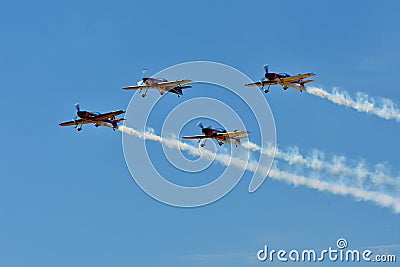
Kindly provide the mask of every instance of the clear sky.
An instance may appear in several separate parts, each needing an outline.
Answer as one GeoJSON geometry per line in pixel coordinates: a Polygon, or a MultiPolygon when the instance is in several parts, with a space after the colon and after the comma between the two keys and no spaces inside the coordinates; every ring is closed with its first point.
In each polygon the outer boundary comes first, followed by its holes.
{"type": "MultiPolygon", "coordinates": [[[[120,89],[141,79],[141,68],[147,68],[150,75],[172,65],[188,61],[205,60],[223,63],[236,68],[257,81],[263,74],[262,64],[269,64],[271,71],[292,73],[317,72],[314,85],[330,90],[335,86],[352,94],[361,91],[375,98],[386,97],[400,104],[400,93],[397,82],[400,65],[400,26],[398,1],[252,1],[235,2],[203,1],[81,1],[39,1],[3,1],[0,10],[0,86],[2,93],[0,105],[3,116],[0,180],[0,266],[252,266],[280,264],[256,261],[256,252],[267,244],[274,249],[323,249],[335,245],[337,238],[346,237],[350,248],[377,247],[400,257],[400,217],[390,209],[367,202],[267,179],[258,191],[248,194],[249,175],[245,176],[234,190],[221,200],[203,207],[187,209],[168,206],[153,199],[140,189],[131,176],[125,163],[121,141],[121,133],[88,125],[79,133],[72,128],[59,128],[58,123],[72,119],[75,115],[74,103],[80,102],[82,109],[104,112],[126,108],[133,94],[120,89]]],[[[370,166],[385,162],[393,175],[398,177],[400,169],[399,147],[400,124],[338,106],[312,95],[291,90],[283,91],[277,85],[266,95],[276,123],[278,147],[298,146],[303,155],[317,148],[328,155],[343,155],[351,161],[364,160],[370,166]]],[[[178,103],[199,94],[194,86],[178,99],[173,94],[167,98],[178,103]]],[[[296,173],[297,168],[279,163],[279,168],[296,173]]],[[[343,266],[348,264],[326,262],[319,265],[343,266]]],[[[193,134],[198,134],[199,128],[193,128],[193,134]]]]}

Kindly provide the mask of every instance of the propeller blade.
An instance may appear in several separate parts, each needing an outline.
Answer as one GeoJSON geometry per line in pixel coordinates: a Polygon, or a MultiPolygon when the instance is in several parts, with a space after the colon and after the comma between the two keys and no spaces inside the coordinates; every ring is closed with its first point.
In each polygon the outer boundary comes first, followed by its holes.
{"type": "Polygon", "coordinates": [[[263,66],[266,74],[267,72],[268,74],[268,64],[267,64],[263,66]]]}
{"type": "Polygon", "coordinates": [[[203,122],[200,122],[196,125],[202,129],[204,129],[204,127],[202,123],[203,122]]]}
{"type": "Polygon", "coordinates": [[[79,103],[76,103],[75,106],[75,107],[79,113],[80,110],[80,106],[79,103]]]}
{"type": "Polygon", "coordinates": [[[145,68],[142,69],[143,77],[146,77],[147,71],[147,69],[145,68]]]}

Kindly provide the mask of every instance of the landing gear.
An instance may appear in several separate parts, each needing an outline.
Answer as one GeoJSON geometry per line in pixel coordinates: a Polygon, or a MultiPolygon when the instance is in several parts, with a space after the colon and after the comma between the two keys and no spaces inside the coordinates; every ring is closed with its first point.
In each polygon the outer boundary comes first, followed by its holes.
{"type": "Polygon", "coordinates": [[[145,97],[146,96],[149,89],[149,87],[147,87],[146,91],[140,96],[145,97]]]}
{"type": "Polygon", "coordinates": [[[289,88],[287,86],[283,86],[283,90],[287,90],[289,88]]]}
{"type": "MultiPolygon", "coordinates": [[[[77,130],[77,131],[81,131],[82,129],[82,125],[78,125],[76,122],[75,127],[77,130]]],[[[75,122],[75,119],[74,120],[75,122]]]]}
{"type": "MultiPolygon", "coordinates": [[[[207,139],[205,139],[203,143],[200,144],[201,147],[204,147],[206,143],[207,139]]],[[[200,140],[197,142],[199,143],[202,141],[200,140]]]]}
{"type": "Polygon", "coordinates": [[[219,146],[222,146],[223,144],[224,143],[220,141],[218,142],[219,146]]]}
{"type": "MultiPolygon", "coordinates": [[[[267,89],[264,90],[265,93],[268,93],[269,91],[270,85],[268,85],[267,89]]],[[[262,89],[264,88],[263,86],[262,89]]]]}

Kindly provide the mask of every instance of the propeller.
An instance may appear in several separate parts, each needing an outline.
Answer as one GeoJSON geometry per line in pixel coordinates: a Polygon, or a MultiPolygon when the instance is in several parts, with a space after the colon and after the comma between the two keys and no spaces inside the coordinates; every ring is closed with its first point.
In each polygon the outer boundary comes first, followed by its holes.
{"type": "Polygon", "coordinates": [[[204,127],[201,121],[196,125],[202,129],[204,129],[204,127]]]}
{"type": "Polygon", "coordinates": [[[79,113],[80,110],[80,106],[79,103],[76,103],[75,106],[75,107],[79,113]]]}
{"type": "Polygon", "coordinates": [[[143,77],[146,77],[147,73],[147,70],[149,69],[144,68],[142,69],[143,77]]]}
{"type": "Polygon", "coordinates": [[[267,64],[263,66],[266,74],[267,72],[268,74],[268,64],[267,64]]]}
{"type": "Polygon", "coordinates": [[[141,81],[138,82],[138,85],[143,84],[145,83],[148,78],[147,76],[146,78],[147,74],[147,70],[149,69],[143,68],[142,71],[143,76],[141,81]]]}
{"type": "Polygon", "coordinates": [[[264,76],[258,81],[261,83],[265,81],[266,81],[266,77],[265,77],[268,73],[268,64],[267,64],[263,66],[265,71],[265,72],[264,76]]]}

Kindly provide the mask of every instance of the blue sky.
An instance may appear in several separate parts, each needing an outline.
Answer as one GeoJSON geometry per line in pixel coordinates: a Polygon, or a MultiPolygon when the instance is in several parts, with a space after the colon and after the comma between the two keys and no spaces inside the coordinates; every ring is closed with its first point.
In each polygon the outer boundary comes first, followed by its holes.
{"type": "MultiPolygon", "coordinates": [[[[207,60],[224,63],[240,70],[256,81],[263,75],[262,65],[268,63],[271,71],[295,73],[311,71],[317,73],[315,84],[329,90],[338,87],[352,94],[359,90],[373,97],[386,97],[400,104],[400,94],[396,80],[400,66],[398,50],[400,39],[398,12],[400,5],[397,1],[332,2],[314,1],[248,1],[241,3],[146,1],[119,1],[112,4],[107,1],[14,1],[2,4],[0,11],[0,85],[2,89],[1,108],[3,115],[0,191],[0,262],[2,266],[221,266],[254,266],[266,264],[255,261],[255,253],[266,244],[274,248],[324,248],[334,245],[338,237],[346,237],[352,248],[393,245],[390,251],[400,256],[400,218],[391,209],[379,207],[374,204],[267,179],[259,190],[252,194],[247,191],[250,176],[246,175],[234,190],[221,200],[203,207],[190,209],[171,207],[156,201],[143,192],[132,179],[125,163],[121,142],[121,133],[105,128],[86,126],[80,134],[72,128],[60,128],[58,124],[75,116],[74,103],[80,102],[81,108],[103,112],[126,108],[133,93],[120,89],[139,80],[144,66],[152,74],[174,64],[197,60],[207,60]]],[[[266,96],[274,116],[277,132],[277,142],[280,147],[298,146],[305,155],[316,147],[328,155],[343,155],[352,160],[364,159],[371,165],[386,161],[396,176],[399,172],[399,122],[385,120],[338,106],[311,95],[276,87],[266,96]]],[[[171,101],[181,101],[197,95],[193,87],[180,99],[168,95],[171,101]]]]}

